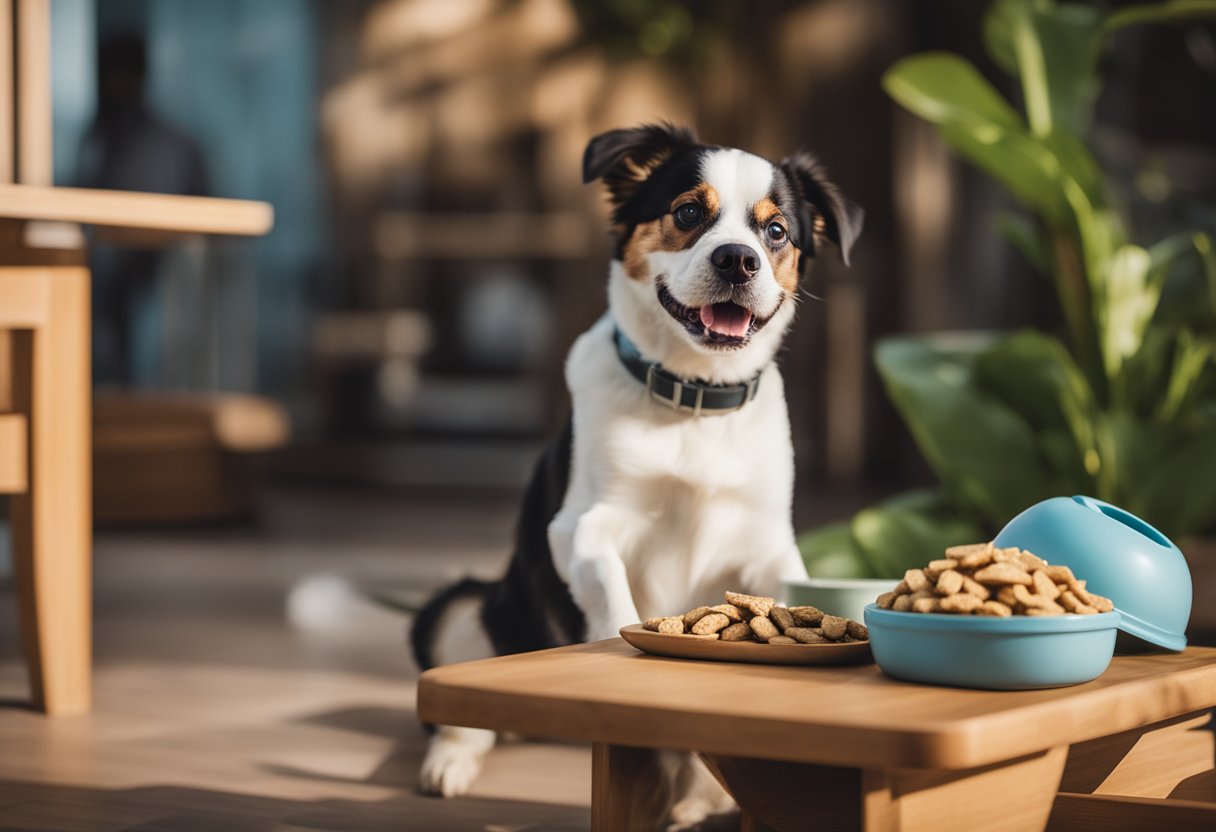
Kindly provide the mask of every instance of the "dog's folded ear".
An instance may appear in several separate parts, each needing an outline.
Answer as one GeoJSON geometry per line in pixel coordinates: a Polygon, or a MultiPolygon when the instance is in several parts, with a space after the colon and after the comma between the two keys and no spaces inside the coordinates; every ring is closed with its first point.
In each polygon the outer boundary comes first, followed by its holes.
{"type": "Polygon", "coordinates": [[[639,184],[645,181],[653,171],[674,155],[695,145],[697,140],[691,130],[666,123],[609,131],[595,136],[589,143],[584,153],[583,170],[584,184],[602,178],[609,191],[613,201],[618,206],[628,200],[639,184]]]}
{"type": "Polygon", "coordinates": [[[813,256],[818,239],[826,239],[837,245],[843,262],[848,265],[850,251],[863,228],[864,210],[845,196],[834,183],[829,180],[822,166],[810,153],[800,152],[783,160],[778,166],[789,178],[799,202],[800,249],[813,256]]]}

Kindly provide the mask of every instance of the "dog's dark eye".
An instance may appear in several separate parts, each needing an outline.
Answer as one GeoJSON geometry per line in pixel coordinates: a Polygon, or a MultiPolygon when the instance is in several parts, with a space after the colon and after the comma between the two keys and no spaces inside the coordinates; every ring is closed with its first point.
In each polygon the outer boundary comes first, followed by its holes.
{"type": "Polygon", "coordinates": [[[787,233],[786,229],[780,222],[773,222],[768,225],[766,231],[769,241],[773,243],[781,243],[786,239],[787,233]]]}
{"type": "Polygon", "coordinates": [[[701,222],[703,218],[703,211],[700,205],[693,203],[686,203],[676,208],[674,213],[677,224],[684,228],[690,228],[701,222]]]}

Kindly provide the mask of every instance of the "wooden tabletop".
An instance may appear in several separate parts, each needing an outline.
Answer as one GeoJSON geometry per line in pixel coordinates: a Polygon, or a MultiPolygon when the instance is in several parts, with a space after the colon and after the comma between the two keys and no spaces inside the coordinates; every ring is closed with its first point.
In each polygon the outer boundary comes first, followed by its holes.
{"type": "Polygon", "coordinates": [[[120,191],[7,184],[0,184],[0,217],[25,220],[58,221],[117,228],[132,228],[177,233],[258,236],[266,233],[273,227],[273,209],[269,204],[255,201],[120,191]]]}
{"type": "Polygon", "coordinates": [[[643,655],[617,638],[612,640],[435,668],[422,675],[418,696],[418,715],[427,722],[515,731],[529,735],[647,747],[688,749],[720,754],[853,767],[962,769],[985,765],[1062,745],[1106,736],[1216,706],[1216,648],[1191,648],[1180,654],[1119,656],[1100,679],[1074,687],[1024,692],[987,692],[903,683],[882,674],[875,665],[844,667],[787,667],[687,661],[643,655]]]}

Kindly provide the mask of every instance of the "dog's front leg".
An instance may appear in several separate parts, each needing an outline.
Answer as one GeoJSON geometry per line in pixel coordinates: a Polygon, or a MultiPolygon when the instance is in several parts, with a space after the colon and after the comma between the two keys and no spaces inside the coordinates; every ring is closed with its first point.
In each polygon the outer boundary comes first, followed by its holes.
{"type": "Polygon", "coordinates": [[[779,553],[770,558],[758,559],[741,576],[747,592],[780,598],[782,594],[782,587],[785,582],[806,580],[808,576],[805,563],[796,544],[791,540],[783,545],[779,543],[775,551],[779,553]]]}
{"type": "Polygon", "coordinates": [[[582,513],[561,511],[549,526],[550,545],[559,574],[566,580],[574,599],[585,615],[587,624],[586,640],[591,641],[616,637],[621,627],[638,621],[638,613],[632,595],[622,554],[636,522],[628,511],[606,504],[597,504],[582,513]]]}

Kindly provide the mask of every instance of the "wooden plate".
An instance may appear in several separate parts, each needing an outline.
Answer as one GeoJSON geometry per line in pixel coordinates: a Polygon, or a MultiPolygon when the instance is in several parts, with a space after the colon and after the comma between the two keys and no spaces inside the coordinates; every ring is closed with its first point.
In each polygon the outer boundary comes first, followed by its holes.
{"type": "Polygon", "coordinates": [[[643,652],[660,656],[700,660],[791,665],[827,665],[865,663],[872,660],[869,641],[838,644],[804,645],[768,644],[747,641],[727,642],[708,636],[666,634],[645,630],[640,623],[621,628],[620,635],[626,642],[643,652]]]}

